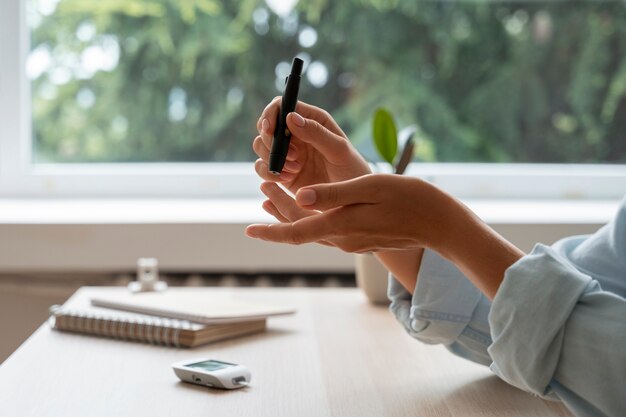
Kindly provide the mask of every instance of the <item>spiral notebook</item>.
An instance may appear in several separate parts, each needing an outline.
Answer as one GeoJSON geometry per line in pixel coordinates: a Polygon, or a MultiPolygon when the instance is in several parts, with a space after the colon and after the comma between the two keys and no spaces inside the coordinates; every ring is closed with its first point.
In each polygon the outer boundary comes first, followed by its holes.
{"type": "Polygon", "coordinates": [[[89,303],[88,289],[82,289],[62,306],[52,306],[49,322],[53,329],[63,331],[141,342],[178,347],[192,347],[240,336],[263,332],[266,328],[266,318],[206,325],[179,319],[172,319],[137,313],[115,310],[94,306],[89,303]]]}

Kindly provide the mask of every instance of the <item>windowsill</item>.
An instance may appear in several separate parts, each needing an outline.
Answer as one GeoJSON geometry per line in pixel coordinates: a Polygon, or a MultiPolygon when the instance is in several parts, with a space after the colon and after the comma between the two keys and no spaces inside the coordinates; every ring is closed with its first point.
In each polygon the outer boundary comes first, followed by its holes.
{"type": "MultiPolygon", "coordinates": [[[[169,272],[350,272],[354,270],[354,256],[322,245],[289,246],[270,243],[247,238],[244,233],[245,225],[256,222],[272,222],[272,218],[261,209],[261,199],[236,200],[182,199],[31,199],[0,199],[0,273],[133,272],[138,257],[157,257],[161,271],[169,272]]],[[[476,200],[465,203],[504,236],[526,252],[537,242],[551,243],[565,236],[592,233],[612,218],[619,201],[498,201],[476,200]]]]}
{"type": "Polygon", "coordinates": [[[95,199],[0,199],[0,224],[245,224],[253,222],[271,221],[271,217],[262,210],[260,199],[144,199],[104,198],[95,199]]]}
{"type": "MultiPolygon", "coordinates": [[[[257,222],[270,222],[274,219],[261,209],[261,199],[140,199],[108,198],[106,199],[0,199],[0,224],[195,224],[247,224],[257,222]]],[[[493,224],[603,224],[609,221],[615,214],[619,201],[603,200],[592,201],[576,200],[464,200],[466,204],[488,223],[493,224]]]]}

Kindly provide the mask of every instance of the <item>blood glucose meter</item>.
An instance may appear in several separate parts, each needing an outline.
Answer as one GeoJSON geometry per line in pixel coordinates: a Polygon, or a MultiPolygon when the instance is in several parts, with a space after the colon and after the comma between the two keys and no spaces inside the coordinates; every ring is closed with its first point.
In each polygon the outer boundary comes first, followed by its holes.
{"type": "Polygon", "coordinates": [[[208,358],[197,359],[178,362],[174,363],[172,367],[175,373],[182,381],[215,388],[226,389],[233,389],[245,387],[249,384],[251,377],[250,371],[244,366],[217,360],[208,358]]]}

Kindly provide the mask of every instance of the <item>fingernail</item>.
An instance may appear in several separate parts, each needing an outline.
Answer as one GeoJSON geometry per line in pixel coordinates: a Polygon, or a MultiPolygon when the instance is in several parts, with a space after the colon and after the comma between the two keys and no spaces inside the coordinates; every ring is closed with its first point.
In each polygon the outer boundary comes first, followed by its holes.
{"type": "Polygon", "coordinates": [[[265,133],[267,133],[269,129],[269,122],[265,117],[262,121],[262,131],[265,133]]]}
{"type": "Polygon", "coordinates": [[[296,125],[300,127],[304,127],[305,125],[305,119],[297,113],[295,112],[291,112],[293,121],[296,125]]]}
{"type": "Polygon", "coordinates": [[[254,229],[248,228],[245,231],[245,232],[249,237],[253,237],[253,238],[258,236],[257,232],[254,229]]]}
{"type": "Polygon", "coordinates": [[[302,189],[297,192],[296,199],[297,197],[297,202],[302,205],[311,205],[315,203],[316,199],[316,193],[314,190],[308,189],[302,189]]]}

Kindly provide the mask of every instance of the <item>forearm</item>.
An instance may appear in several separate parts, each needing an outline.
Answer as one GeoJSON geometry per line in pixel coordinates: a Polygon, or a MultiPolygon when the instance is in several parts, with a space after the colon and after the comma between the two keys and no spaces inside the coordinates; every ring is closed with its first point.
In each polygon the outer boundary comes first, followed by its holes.
{"type": "Polygon", "coordinates": [[[525,255],[521,250],[501,236],[481,220],[470,210],[456,199],[446,196],[446,207],[442,209],[446,232],[433,239],[433,248],[442,256],[455,264],[486,297],[493,299],[503,279],[505,271],[514,263],[525,255]]]}
{"type": "Polygon", "coordinates": [[[380,262],[389,270],[408,292],[412,294],[415,288],[418,274],[423,254],[423,248],[391,251],[379,251],[375,253],[380,262]]]}

